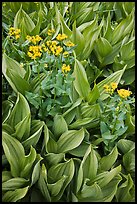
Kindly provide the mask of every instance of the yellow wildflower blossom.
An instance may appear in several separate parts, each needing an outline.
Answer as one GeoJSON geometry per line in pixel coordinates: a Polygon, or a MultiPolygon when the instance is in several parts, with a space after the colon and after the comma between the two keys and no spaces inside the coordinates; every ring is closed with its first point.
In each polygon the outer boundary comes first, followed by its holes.
{"type": "Polygon", "coordinates": [[[75,45],[75,44],[70,41],[69,41],[64,44],[68,47],[76,46],[75,45]]]}
{"type": "Polygon", "coordinates": [[[30,36],[28,35],[27,34],[26,39],[34,44],[35,44],[43,39],[38,35],[34,36],[30,36]]]}
{"type": "Polygon", "coordinates": [[[63,54],[64,57],[68,57],[69,55],[69,54],[66,50],[63,54]]]}
{"type": "Polygon", "coordinates": [[[50,36],[51,35],[56,32],[55,31],[54,29],[49,29],[47,34],[50,36]]]}
{"type": "Polygon", "coordinates": [[[63,64],[62,68],[62,72],[65,73],[66,71],[66,73],[70,71],[71,69],[69,65],[63,64]]]}
{"type": "Polygon", "coordinates": [[[117,83],[112,82],[111,84],[110,84],[112,89],[115,90],[117,87],[117,83]]]}
{"type": "Polygon", "coordinates": [[[56,38],[58,41],[61,41],[68,38],[69,37],[65,34],[58,34],[56,38]]]}
{"type": "Polygon", "coordinates": [[[117,90],[118,93],[120,97],[125,98],[129,97],[132,93],[131,91],[123,89],[119,89],[121,90],[117,90]]]}
{"type": "Polygon", "coordinates": [[[42,49],[41,46],[31,46],[30,45],[29,50],[27,54],[31,59],[36,59],[37,57],[41,57],[42,53],[41,54],[42,49]]]}
{"type": "Polygon", "coordinates": [[[21,30],[17,28],[16,30],[14,27],[11,27],[9,30],[9,35],[15,37],[16,39],[20,38],[20,34],[21,30]]]}

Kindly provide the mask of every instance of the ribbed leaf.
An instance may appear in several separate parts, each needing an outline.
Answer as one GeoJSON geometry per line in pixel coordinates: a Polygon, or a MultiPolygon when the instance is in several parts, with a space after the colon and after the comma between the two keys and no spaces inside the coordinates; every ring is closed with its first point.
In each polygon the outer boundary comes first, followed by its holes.
{"type": "Polygon", "coordinates": [[[47,185],[47,172],[46,168],[44,164],[42,164],[41,171],[40,172],[40,176],[38,182],[38,186],[42,194],[46,200],[46,201],[51,202],[51,199],[47,185]]]}
{"type": "Polygon", "coordinates": [[[123,154],[125,154],[129,151],[134,148],[135,144],[133,141],[125,139],[120,139],[117,144],[118,147],[123,154]]]}
{"type": "Polygon", "coordinates": [[[84,138],[84,129],[79,129],[81,130],[69,130],[62,134],[57,142],[58,148],[58,152],[66,152],[75,148],[80,145],[80,144],[84,138]]]}
{"type": "Polygon", "coordinates": [[[75,58],[74,74],[75,79],[74,84],[76,90],[81,97],[85,100],[87,100],[87,97],[90,91],[90,87],[87,77],[85,70],[81,63],[76,59],[75,58]]]}
{"type": "Polygon", "coordinates": [[[16,202],[22,198],[27,194],[29,187],[28,185],[27,187],[14,190],[15,191],[9,191],[4,194],[2,198],[2,201],[5,202],[16,202]]]}
{"type": "MultiPolygon", "coordinates": [[[[27,101],[24,96],[20,93],[19,92],[17,98],[16,103],[11,113],[9,119],[8,117],[7,123],[9,124],[13,127],[14,127],[26,117],[26,116],[30,114],[30,109],[27,101]]],[[[30,117],[29,120],[28,127],[25,129],[29,129],[30,123],[30,117]]]]}
{"type": "Polygon", "coordinates": [[[53,132],[56,138],[58,139],[60,135],[67,131],[68,129],[67,123],[66,122],[62,115],[57,115],[59,114],[55,115],[53,125],[53,132]]]}
{"type": "Polygon", "coordinates": [[[109,155],[108,153],[108,155],[101,158],[100,163],[100,169],[105,171],[110,169],[115,162],[118,156],[118,151],[116,146],[115,146],[110,153],[109,155]]]}
{"type": "Polygon", "coordinates": [[[116,197],[118,202],[133,202],[131,201],[135,199],[135,193],[134,184],[130,174],[129,174],[125,176],[126,180],[125,182],[120,185],[116,194],[116,197]]]}
{"type": "Polygon", "coordinates": [[[28,184],[29,180],[23,179],[25,178],[21,178],[17,177],[19,178],[12,178],[7,181],[3,182],[2,185],[2,189],[3,191],[7,191],[16,190],[16,189],[24,187],[28,184]]]}
{"type": "Polygon", "coordinates": [[[45,155],[45,158],[47,162],[50,166],[57,164],[60,162],[63,162],[61,161],[66,160],[64,159],[65,157],[65,153],[61,153],[57,154],[58,153],[54,154],[56,153],[49,153],[45,155]]]}
{"type": "Polygon", "coordinates": [[[22,169],[24,165],[25,159],[25,154],[24,149],[21,143],[16,139],[12,137],[8,134],[5,132],[3,132],[2,135],[2,143],[4,151],[5,154],[8,161],[10,165],[11,171],[12,176],[15,177],[19,177],[22,169]]]}
{"type": "Polygon", "coordinates": [[[95,51],[98,53],[96,54],[102,57],[102,58],[106,56],[110,53],[111,53],[111,52],[113,49],[111,45],[108,40],[102,37],[98,38],[100,39],[97,39],[95,47],[95,51]]]}
{"type": "Polygon", "coordinates": [[[11,172],[9,171],[2,171],[2,183],[7,181],[11,179],[12,177],[11,172]]]}
{"type": "Polygon", "coordinates": [[[104,176],[101,180],[98,181],[98,183],[101,188],[105,186],[121,171],[121,165],[120,165],[116,167],[110,171],[105,175],[104,176]]]}
{"type": "Polygon", "coordinates": [[[66,180],[65,178],[63,186],[61,189],[58,195],[54,197],[53,196],[53,201],[58,201],[61,197],[63,195],[64,191],[72,179],[74,174],[74,163],[72,159],[68,160],[67,162],[54,165],[48,170],[48,173],[49,183],[53,183],[56,182],[62,178],[62,176],[66,176],[66,180]]]}
{"type": "Polygon", "coordinates": [[[33,164],[36,158],[36,150],[31,146],[30,152],[29,155],[25,156],[24,168],[22,170],[20,176],[25,178],[29,178],[32,170],[33,164]]]}

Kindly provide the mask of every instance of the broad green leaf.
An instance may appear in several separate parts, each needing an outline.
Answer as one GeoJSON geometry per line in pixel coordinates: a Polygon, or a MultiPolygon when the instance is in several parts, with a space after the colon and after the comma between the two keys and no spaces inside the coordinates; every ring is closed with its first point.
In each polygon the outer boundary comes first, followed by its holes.
{"type": "Polygon", "coordinates": [[[91,180],[95,178],[97,173],[98,165],[98,161],[96,156],[95,151],[91,145],[90,145],[87,150],[84,156],[81,165],[82,163],[83,169],[83,177],[85,178],[89,178],[91,180]]]}
{"type": "Polygon", "coordinates": [[[44,140],[45,150],[48,154],[47,146],[49,139],[49,132],[48,128],[46,124],[44,124],[44,140]]]}
{"type": "Polygon", "coordinates": [[[118,147],[123,154],[125,154],[129,151],[134,148],[135,144],[133,141],[125,139],[120,139],[117,144],[118,147]]]}
{"type": "Polygon", "coordinates": [[[57,196],[58,195],[60,191],[63,186],[65,179],[66,181],[67,176],[65,175],[63,175],[61,179],[60,179],[56,182],[52,184],[48,184],[48,187],[51,194],[51,196],[57,196]]]}
{"type": "MultiPolygon", "coordinates": [[[[7,123],[11,125],[13,127],[14,127],[26,117],[26,115],[30,114],[30,109],[27,101],[24,96],[20,93],[19,92],[17,98],[16,103],[11,113],[9,119],[8,117],[7,123]]],[[[30,117],[29,120],[28,127],[25,129],[30,129],[28,128],[30,124],[29,125],[30,121],[30,117]]]]}
{"type": "Polygon", "coordinates": [[[86,151],[80,166],[79,169],[77,179],[77,186],[76,191],[77,193],[80,189],[85,178],[89,178],[87,179],[91,180],[96,176],[98,167],[98,161],[95,153],[91,145],[89,145],[88,149],[86,151]]]}
{"type": "Polygon", "coordinates": [[[128,18],[123,19],[114,30],[112,36],[112,44],[114,44],[118,42],[122,37],[126,35],[130,32],[132,31],[133,27],[134,19],[133,12],[126,17],[128,18]]]}
{"type": "Polygon", "coordinates": [[[47,150],[45,150],[49,153],[57,153],[58,147],[57,142],[53,139],[53,135],[52,137],[50,133],[49,139],[47,145],[47,150]]]}
{"type": "Polygon", "coordinates": [[[123,44],[120,50],[121,57],[123,61],[129,59],[130,53],[133,51],[135,43],[135,37],[132,38],[132,39],[125,44],[123,44]]]}
{"type": "Polygon", "coordinates": [[[16,138],[17,138],[20,142],[25,135],[25,138],[29,138],[28,137],[30,133],[30,118],[31,120],[30,115],[29,113],[26,117],[15,126],[15,133],[11,135],[14,136],[16,138]]]}
{"type": "Polygon", "coordinates": [[[116,56],[118,55],[122,42],[121,40],[120,42],[119,42],[114,45],[113,44],[113,49],[111,53],[110,53],[102,59],[101,64],[102,67],[105,67],[106,65],[113,64],[116,56]]]}
{"type": "Polygon", "coordinates": [[[69,130],[62,134],[57,142],[58,148],[58,152],[66,152],[75,148],[80,145],[80,144],[84,138],[84,129],[79,129],[81,130],[69,130]]]}
{"type": "Polygon", "coordinates": [[[130,174],[129,173],[126,177],[126,181],[120,185],[118,189],[116,194],[116,198],[118,202],[128,202],[133,201],[131,200],[135,197],[135,193],[134,184],[130,174]]]}
{"type": "Polygon", "coordinates": [[[51,202],[51,199],[47,185],[46,175],[47,177],[46,173],[47,174],[46,170],[47,171],[45,166],[46,165],[42,164],[40,175],[38,182],[38,186],[42,194],[46,200],[46,201],[51,202]]]}
{"type": "Polygon", "coordinates": [[[62,33],[64,33],[70,37],[72,33],[72,32],[68,26],[67,25],[65,21],[64,20],[64,19],[60,13],[60,12],[57,7],[55,3],[55,9],[56,13],[57,23],[60,23],[61,25],[62,33]]]}
{"type": "Polygon", "coordinates": [[[111,42],[113,30],[111,22],[111,17],[110,12],[109,10],[108,15],[106,22],[106,29],[103,37],[109,41],[110,42],[111,42]]]}
{"type": "Polygon", "coordinates": [[[83,157],[84,156],[86,151],[89,146],[89,144],[83,141],[79,146],[69,151],[69,153],[77,157],[83,157]]]}
{"type": "Polygon", "coordinates": [[[110,181],[107,185],[102,188],[101,188],[103,196],[103,202],[112,202],[112,200],[114,197],[117,191],[118,187],[119,184],[122,179],[122,178],[119,174],[115,176],[112,180],[113,181],[110,181]]]}
{"type": "Polygon", "coordinates": [[[100,82],[97,84],[99,92],[100,92],[100,99],[103,100],[107,98],[108,96],[109,95],[105,93],[105,89],[102,87],[106,84],[108,84],[108,85],[112,82],[113,82],[118,84],[125,70],[126,66],[121,70],[117,71],[113,73],[105,79],[100,82]]]}
{"type": "Polygon", "coordinates": [[[19,63],[15,60],[11,58],[5,53],[3,54],[2,71],[5,76],[6,74],[6,70],[9,69],[9,68],[14,70],[17,74],[19,76],[22,78],[24,78],[26,72],[25,69],[21,67],[19,63]]]}
{"type": "Polygon", "coordinates": [[[110,169],[117,159],[118,155],[118,151],[116,145],[108,155],[101,158],[100,163],[100,169],[105,171],[110,169]]]}
{"type": "Polygon", "coordinates": [[[81,98],[78,98],[76,102],[74,102],[72,106],[66,111],[63,113],[63,116],[67,123],[70,124],[72,121],[75,115],[75,108],[79,106],[81,104],[82,100],[81,98]]]}
{"type": "Polygon", "coordinates": [[[71,39],[74,44],[78,46],[75,48],[75,52],[77,56],[77,57],[81,54],[81,50],[83,50],[85,45],[85,41],[84,37],[81,32],[80,32],[78,28],[76,28],[76,22],[74,22],[73,27],[71,39]]]}
{"type": "Polygon", "coordinates": [[[55,136],[55,138],[57,138],[58,139],[60,135],[67,131],[68,131],[68,127],[66,122],[62,115],[60,115],[56,114],[54,118],[53,127],[53,132],[55,136]]]}
{"type": "Polygon", "coordinates": [[[88,103],[82,103],[81,106],[81,113],[83,118],[91,118],[89,117],[99,119],[100,117],[100,107],[99,103],[92,105],[88,105],[88,103]]]}
{"type": "Polygon", "coordinates": [[[25,157],[24,167],[21,172],[20,176],[25,178],[29,178],[31,173],[34,162],[36,158],[36,151],[31,145],[30,153],[26,156],[25,157]]]}
{"type": "Polygon", "coordinates": [[[63,195],[64,191],[72,179],[74,174],[74,163],[72,159],[69,160],[64,163],[57,164],[52,166],[48,171],[48,173],[49,183],[53,183],[56,182],[61,179],[63,175],[67,177],[66,178],[64,181],[63,187],[61,189],[58,195],[54,197],[53,196],[53,201],[58,201],[61,197],[63,195]]]}
{"type": "Polygon", "coordinates": [[[101,37],[97,39],[95,47],[95,50],[97,54],[98,55],[102,57],[104,57],[108,55],[110,52],[111,54],[111,52],[113,49],[111,45],[108,40],[102,37],[101,37]]]}
{"type": "Polygon", "coordinates": [[[129,127],[128,128],[126,132],[128,134],[135,134],[135,116],[133,116],[128,112],[127,112],[125,121],[125,125],[129,127]]]}
{"type": "Polygon", "coordinates": [[[63,161],[65,157],[65,153],[58,153],[60,154],[54,153],[49,153],[47,154],[46,154],[44,158],[46,159],[47,163],[51,166],[57,164],[58,164],[58,163],[63,161]]]}
{"type": "Polygon", "coordinates": [[[39,35],[40,29],[42,23],[43,17],[43,13],[41,4],[40,3],[40,8],[38,12],[38,16],[37,23],[33,30],[31,31],[31,35],[39,35]]]}
{"type": "MultiPolygon", "coordinates": [[[[30,148],[31,144],[34,148],[35,147],[40,138],[44,124],[41,120],[41,124],[39,124],[36,126],[36,130],[35,131],[32,135],[22,142],[22,143],[25,149],[26,147],[27,149],[30,148]]],[[[34,126],[30,127],[33,128],[33,127],[34,126]]]]}
{"type": "Polygon", "coordinates": [[[8,118],[9,118],[13,105],[10,101],[6,100],[7,101],[3,101],[2,104],[2,119],[3,121],[1,122],[5,123],[8,118]]]}
{"type": "Polygon", "coordinates": [[[40,174],[40,161],[43,159],[40,155],[39,158],[37,159],[39,159],[35,165],[33,169],[33,170],[31,178],[31,186],[36,183],[39,178],[40,174]]]}
{"type": "Polygon", "coordinates": [[[95,102],[97,102],[95,101],[99,98],[100,94],[98,88],[98,87],[95,83],[93,88],[89,93],[88,98],[88,102],[89,104],[93,104],[95,102]]]}
{"type": "Polygon", "coordinates": [[[102,179],[97,182],[101,188],[109,184],[109,183],[121,170],[121,165],[120,165],[116,167],[111,170],[112,171],[107,172],[106,176],[105,174],[104,177],[102,179]]]}
{"type": "Polygon", "coordinates": [[[75,79],[74,81],[74,85],[76,90],[81,97],[85,100],[87,100],[87,97],[90,91],[90,87],[87,77],[85,70],[81,63],[76,59],[75,58],[74,74],[75,79]]]}
{"type": "Polygon", "coordinates": [[[88,129],[91,128],[96,127],[99,123],[99,119],[96,119],[94,116],[93,118],[91,117],[89,118],[77,119],[75,122],[69,125],[69,129],[78,129],[83,127],[88,129]]]}
{"type": "Polygon", "coordinates": [[[30,33],[35,27],[35,24],[34,23],[29,16],[22,8],[22,5],[19,10],[16,14],[15,18],[14,19],[14,27],[16,28],[20,28],[20,23],[21,25],[22,20],[24,20],[25,24],[26,31],[27,29],[30,33]]]}
{"type": "Polygon", "coordinates": [[[135,149],[132,149],[126,153],[123,157],[123,164],[129,173],[130,172],[135,172],[135,149]]]}
{"type": "Polygon", "coordinates": [[[80,193],[80,196],[78,196],[78,200],[81,202],[86,202],[90,201],[92,202],[96,201],[94,202],[101,201],[103,199],[102,192],[102,191],[98,184],[95,182],[93,185],[89,186],[85,184],[84,184],[80,193]]]}
{"type": "Polygon", "coordinates": [[[24,95],[25,93],[25,89],[27,92],[30,88],[30,86],[28,82],[23,78],[25,74],[26,71],[22,68],[19,66],[18,62],[17,62],[14,60],[10,58],[4,53],[3,55],[2,66],[2,71],[6,79],[9,83],[12,88],[15,92],[19,92],[18,91],[24,95]]]}
{"type": "Polygon", "coordinates": [[[5,132],[3,132],[2,135],[2,143],[4,151],[5,154],[8,161],[10,165],[11,173],[13,177],[19,177],[22,169],[24,165],[25,159],[25,154],[24,149],[21,143],[16,139],[12,137],[8,134],[5,132]]]}
{"type": "Polygon", "coordinates": [[[16,189],[24,187],[28,184],[29,180],[23,179],[25,178],[21,178],[17,177],[19,178],[12,178],[7,181],[3,182],[2,185],[2,191],[9,191],[16,190],[16,189]]]}
{"type": "Polygon", "coordinates": [[[2,183],[7,181],[11,179],[12,177],[11,172],[9,171],[2,171],[2,183]]]}
{"type": "Polygon", "coordinates": [[[15,191],[8,191],[3,195],[2,200],[4,202],[16,202],[22,198],[27,194],[29,187],[28,185],[27,187],[14,190],[15,191]]]}

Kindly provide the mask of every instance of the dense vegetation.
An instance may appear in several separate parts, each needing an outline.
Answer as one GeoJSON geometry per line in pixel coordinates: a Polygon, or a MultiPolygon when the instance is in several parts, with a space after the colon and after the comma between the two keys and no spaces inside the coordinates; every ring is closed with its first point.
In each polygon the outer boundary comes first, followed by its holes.
{"type": "Polygon", "coordinates": [[[135,202],[135,95],[135,27],[135,4],[131,2],[3,2],[2,7],[2,148],[2,202],[107,202],[135,202]]]}

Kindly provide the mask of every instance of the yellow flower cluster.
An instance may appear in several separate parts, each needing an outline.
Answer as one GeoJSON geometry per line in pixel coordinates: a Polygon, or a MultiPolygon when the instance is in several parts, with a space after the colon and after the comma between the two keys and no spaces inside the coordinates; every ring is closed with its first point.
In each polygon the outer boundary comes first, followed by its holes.
{"type": "Polygon", "coordinates": [[[41,57],[42,53],[41,54],[42,49],[41,46],[30,46],[29,49],[28,53],[27,53],[30,58],[35,60],[37,57],[41,57]]]}
{"type": "Polygon", "coordinates": [[[129,97],[132,93],[131,91],[123,89],[119,89],[121,90],[117,90],[118,93],[120,97],[125,98],[129,97]]]}
{"type": "Polygon", "coordinates": [[[68,47],[76,46],[75,45],[75,44],[70,41],[69,41],[64,44],[68,47]]]}
{"type": "Polygon", "coordinates": [[[65,73],[69,72],[71,69],[69,65],[63,64],[62,68],[62,72],[65,73]]]}
{"type": "Polygon", "coordinates": [[[36,45],[36,43],[37,43],[43,39],[38,35],[34,36],[30,36],[28,35],[27,34],[26,39],[36,45]]]}
{"type": "Polygon", "coordinates": [[[66,50],[63,54],[64,57],[68,57],[69,55],[69,54],[66,50]]]}
{"type": "Polygon", "coordinates": [[[53,29],[49,29],[47,34],[50,36],[54,33],[55,33],[55,30],[53,29]]]}
{"type": "Polygon", "coordinates": [[[55,41],[53,41],[50,40],[46,42],[47,47],[46,48],[45,44],[42,44],[43,49],[46,53],[46,51],[50,54],[51,53],[57,56],[63,51],[63,48],[61,46],[57,46],[58,42],[57,44],[57,41],[53,40],[55,41]]]}
{"type": "Polygon", "coordinates": [[[12,26],[9,30],[9,34],[10,36],[14,36],[16,39],[20,38],[20,34],[21,30],[20,29],[16,29],[13,27],[12,26]]]}
{"type": "Polygon", "coordinates": [[[106,84],[102,87],[105,88],[105,91],[111,94],[113,94],[114,91],[117,87],[117,83],[114,82],[110,83],[110,85],[106,84]]]}
{"type": "Polygon", "coordinates": [[[69,37],[65,34],[58,34],[56,38],[58,41],[61,41],[68,38],[69,37]]]}

